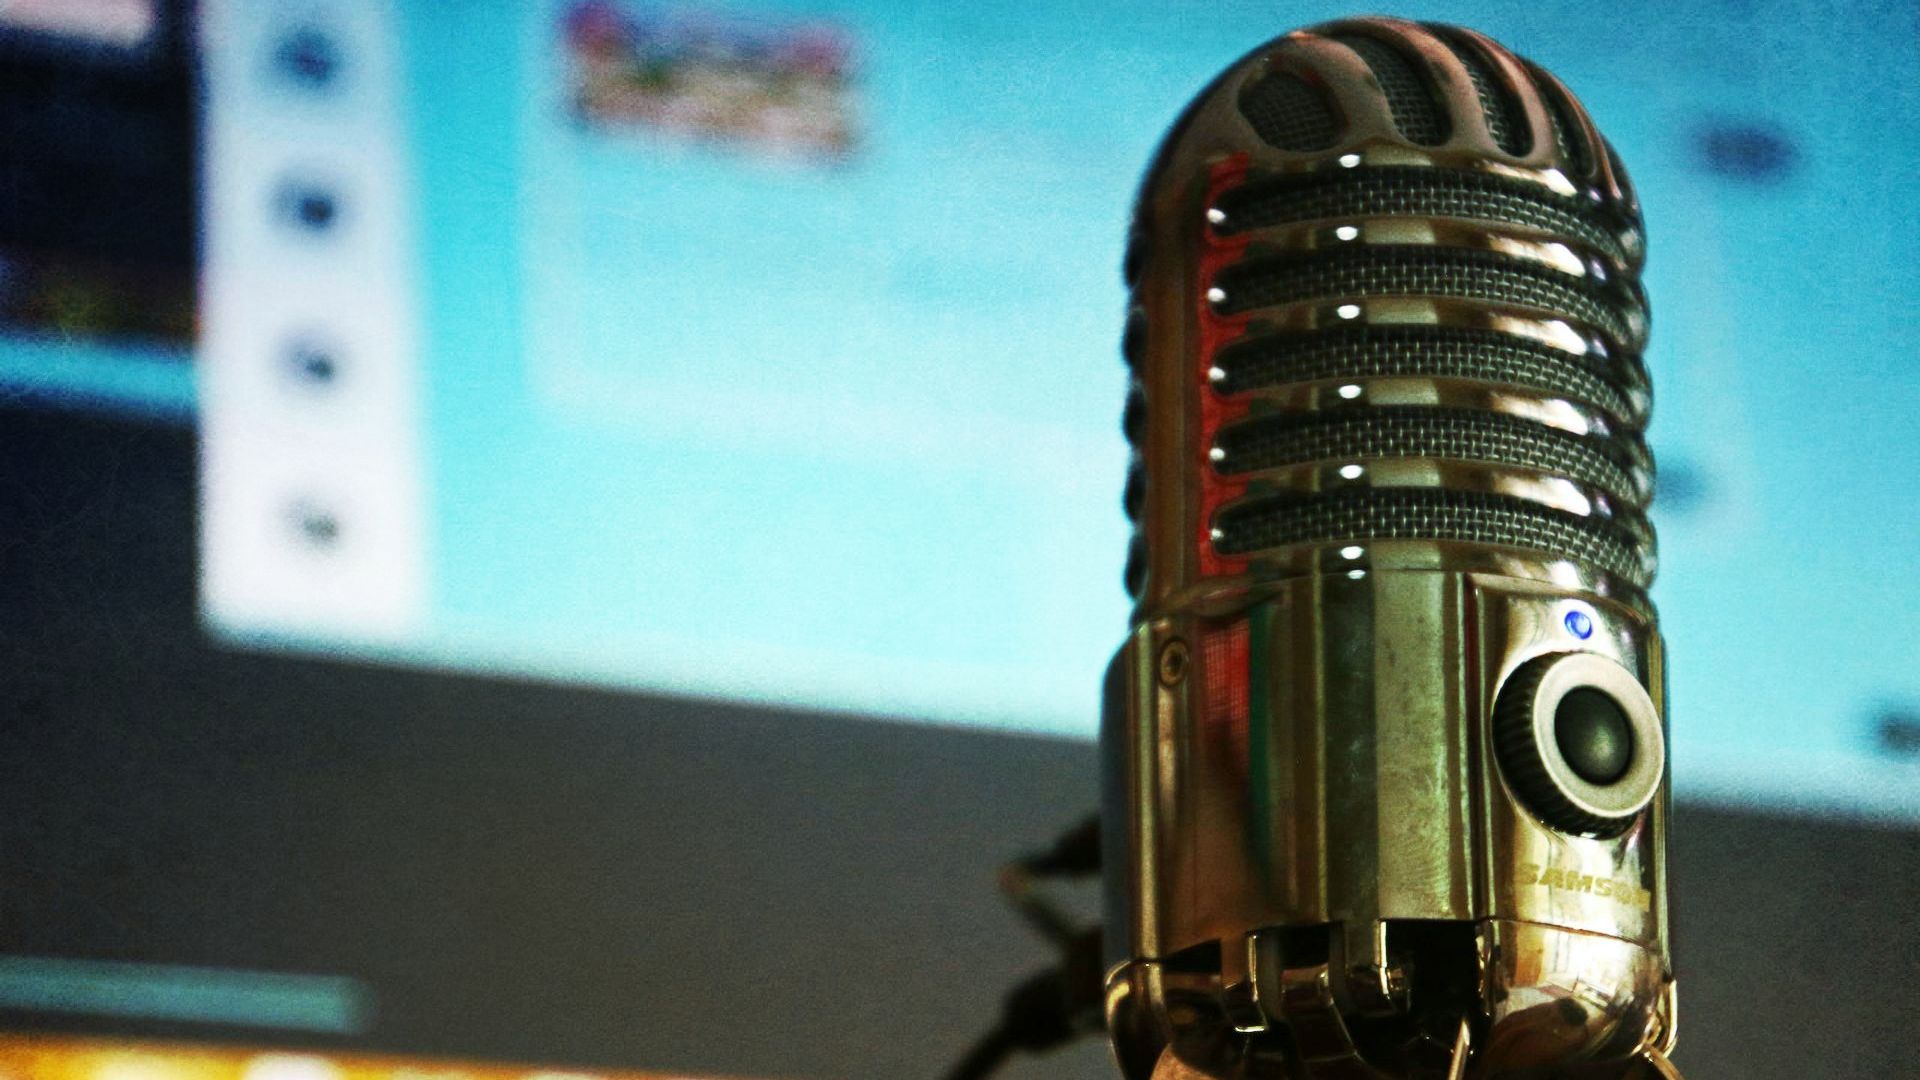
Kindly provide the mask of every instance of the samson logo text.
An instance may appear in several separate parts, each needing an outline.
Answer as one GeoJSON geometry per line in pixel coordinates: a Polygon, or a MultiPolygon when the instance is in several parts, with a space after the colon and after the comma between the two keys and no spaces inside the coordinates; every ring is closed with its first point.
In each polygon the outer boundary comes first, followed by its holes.
{"type": "Polygon", "coordinates": [[[1651,906],[1651,893],[1631,880],[1600,878],[1570,870],[1549,866],[1543,869],[1537,863],[1520,863],[1518,871],[1522,884],[1536,884],[1555,890],[1584,893],[1613,900],[1625,906],[1647,909],[1651,906]]]}

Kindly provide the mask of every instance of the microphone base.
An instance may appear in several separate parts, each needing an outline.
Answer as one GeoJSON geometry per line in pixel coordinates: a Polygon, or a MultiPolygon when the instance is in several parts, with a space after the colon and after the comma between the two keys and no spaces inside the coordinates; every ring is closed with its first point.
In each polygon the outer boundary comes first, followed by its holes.
{"type": "Polygon", "coordinates": [[[1650,609],[1551,582],[1476,572],[1386,569],[1284,578],[1237,603],[1144,620],[1110,668],[1102,742],[1106,758],[1105,859],[1109,892],[1107,1018],[1117,1057],[1131,1080],[1148,1080],[1169,1055],[1205,1076],[1402,1080],[1500,1076],[1616,1080],[1642,1076],[1672,1044],[1672,978],[1666,943],[1663,657],[1650,609]],[[1580,691],[1614,698],[1634,748],[1612,792],[1569,772],[1555,734],[1558,700],[1580,691]]]}
{"type": "Polygon", "coordinates": [[[1107,989],[1108,1026],[1122,1073],[1131,1080],[1165,1080],[1170,1077],[1301,1080],[1678,1080],[1679,1074],[1667,1057],[1673,1046],[1675,983],[1662,977],[1659,960],[1631,943],[1544,927],[1495,920],[1469,930],[1482,948],[1479,970],[1490,978],[1480,992],[1436,1007],[1430,1002],[1400,1013],[1350,1014],[1342,1009],[1341,979],[1326,962],[1290,967],[1273,940],[1286,934],[1256,935],[1251,985],[1227,985],[1219,976],[1157,961],[1139,961],[1115,969],[1107,989]]]}

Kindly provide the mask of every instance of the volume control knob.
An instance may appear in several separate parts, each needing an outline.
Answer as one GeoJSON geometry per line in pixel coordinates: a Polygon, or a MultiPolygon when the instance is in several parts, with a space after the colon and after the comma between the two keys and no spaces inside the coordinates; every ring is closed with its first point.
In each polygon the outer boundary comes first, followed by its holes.
{"type": "Polygon", "coordinates": [[[1606,837],[1623,833],[1658,790],[1665,766],[1664,732],[1653,700],[1631,671],[1596,653],[1572,652],[1538,656],[1512,672],[1497,698],[1493,718],[1494,747],[1502,770],[1518,798],[1549,826],[1569,833],[1606,837]]]}

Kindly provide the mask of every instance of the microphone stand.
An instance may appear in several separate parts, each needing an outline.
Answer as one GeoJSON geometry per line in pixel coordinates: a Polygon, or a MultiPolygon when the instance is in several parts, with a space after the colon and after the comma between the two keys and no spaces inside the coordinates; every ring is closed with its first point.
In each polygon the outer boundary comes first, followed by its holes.
{"type": "Polygon", "coordinates": [[[1066,834],[1050,849],[1012,861],[999,871],[999,889],[1028,925],[1060,951],[1060,962],[1018,983],[1005,996],[1001,1017],[945,1075],[945,1080],[981,1080],[997,1071],[1016,1052],[1039,1053],[1101,1030],[1104,1024],[1100,926],[1080,927],[1038,888],[1042,880],[1092,877],[1100,872],[1099,818],[1095,815],[1066,834]]]}

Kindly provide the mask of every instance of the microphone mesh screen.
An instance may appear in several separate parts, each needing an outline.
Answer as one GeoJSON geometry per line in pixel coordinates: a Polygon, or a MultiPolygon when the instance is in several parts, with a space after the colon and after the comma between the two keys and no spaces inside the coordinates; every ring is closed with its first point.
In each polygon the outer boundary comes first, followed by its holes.
{"type": "Polygon", "coordinates": [[[1256,337],[1222,349],[1214,362],[1224,373],[1216,388],[1229,395],[1272,386],[1337,378],[1402,377],[1436,377],[1521,386],[1562,395],[1594,405],[1613,417],[1637,422],[1643,410],[1626,387],[1632,387],[1644,399],[1645,390],[1632,371],[1609,371],[1598,363],[1512,335],[1468,328],[1423,327],[1345,327],[1303,335],[1256,337]]]}
{"type": "Polygon", "coordinates": [[[1496,145],[1509,154],[1520,156],[1530,149],[1532,141],[1520,103],[1470,41],[1446,34],[1439,36],[1465,67],[1479,97],[1483,115],[1496,145]]]}
{"type": "Polygon", "coordinates": [[[1475,34],[1451,27],[1366,18],[1297,31],[1253,52],[1189,109],[1149,171],[1129,243],[1127,282],[1134,291],[1122,348],[1134,378],[1125,424],[1133,455],[1122,503],[1136,527],[1128,584],[1147,610],[1188,597],[1199,579],[1218,577],[1237,590],[1247,579],[1345,565],[1340,548],[1376,540],[1413,542],[1374,554],[1382,566],[1484,566],[1491,547],[1519,574],[1549,574],[1568,560],[1642,590],[1654,576],[1653,461],[1643,437],[1652,399],[1642,358],[1648,313],[1638,277],[1644,248],[1637,204],[1605,141],[1594,135],[1579,104],[1544,72],[1475,34]]]}
{"type": "Polygon", "coordinates": [[[1331,107],[1323,93],[1296,75],[1286,72],[1272,72],[1251,84],[1242,95],[1240,105],[1242,114],[1262,140],[1279,149],[1291,151],[1315,151],[1330,148],[1337,138],[1339,126],[1331,107]]]}
{"type": "Polygon", "coordinates": [[[1385,95],[1396,127],[1411,141],[1424,145],[1436,145],[1445,141],[1449,134],[1449,125],[1436,95],[1407,59],[1393,47],[1375,38],[1352,34],[1338,35],[1334,39],[1359,54],[1373,72],[1385,95]]]}
{"type": "Polygon", "coordinates": [[[1559,154],[1571,164],[1576,172],[1584,174],[1591,169],[1593,159],[1570,105],[1538,68],[1529,65],[1547,109],[1559,154]]]}
{"type": "Polygon", "coordinates": [[[1224,194],[1217,205],[1226,217],[1218,229],[1223,235],[1288,223],[1342,218],[1413,216],[1467,219],[1523,226],[1580,241],[1618,260],[1625,258],[1613,226],[1581,200],[1555,195],[1539,186],[1486,173],[1406,167],[1381,167],[1362,171],[1288,176],[1248,184],[1224,194]]]}
{"type": "Polygon", "coordinates": [[[1598,329],[1623,346],[1633,341],[1624,299],[1572,279],[1568,275],[1523,259],[1486,251],[1424,247],[1365,246],[1308,255],[1241,263],[1220,274],[1216,281],[1226,293],[1219,310],[1231,314],[1266,306],[1323,298],[1421,295],[1528,305],[1569,316],[1598,329]]]}
{"type": "Polygon", "coordinates": [[[1475,544],[1497,544],[1548,551],[1589,563],[1642,587],[1650,581],[1653,569],[1642,561],[1640,542],[1629,530],[1603,519],[1577,516],[1527,500],[1498,494],[1437,488],[1366,489],[1310,497],[1286,496],[1243,503],[1222,512],[1216,520],[1216,549],[1229,556],[1288,544],[1344,538],[1455,540],[1475,544]]]}
{"type": "Polygon", "coordinates": [[[1623,504],[1639,507],[1645,496],[1629,471],[1633,466],[1627,446],[1547,427],[1525,419],[1484,411],[1430,407],[1386,408],[1298,414],[1276,414],[1240,423],[1222,432],[1216,442],[1225,455],[1215,465],[1225,475],[1289,465],[1343,459],[1418,457],[1519,466],[1569,477],[1606,492],[1623,504]]]}

